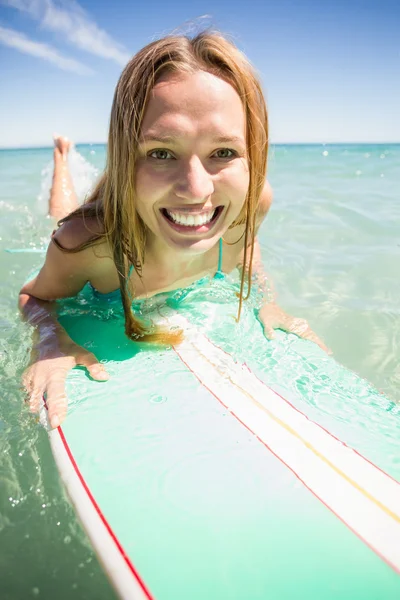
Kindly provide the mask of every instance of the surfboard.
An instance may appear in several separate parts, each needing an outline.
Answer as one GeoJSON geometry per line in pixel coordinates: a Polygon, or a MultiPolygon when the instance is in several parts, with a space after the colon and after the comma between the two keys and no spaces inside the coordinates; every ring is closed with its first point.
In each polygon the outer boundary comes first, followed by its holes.
{"type": "Polygon", "coordinates": [[[120,599],[195,600],[291,599],[295,598],[364,600],[400,598],[400,470],[398,458],[400,423],[399,408],[355,374],[341,366],[312,343],[278,331],[275,340],[266,341],[252,307],[246,308],[239,325],[232,318],[237,304],[230,289],[225,296],[211,287],[193,291],[177,309],[163,301],[150,306],[153,319],[165,326],[184,330],[184,340],[178,347],[160,348],[127,340],[120,314],[112,305],[106,309],[89,302],[85,295],[60,303],[59,320],[76,342],[88,348],[106,363],[111,379],[102,383],[91,380],[83,369],[75,368],[68,377],[69,412],[62,426],[49,432],[52,451],[67,492],[103,566],[120,599]]]}

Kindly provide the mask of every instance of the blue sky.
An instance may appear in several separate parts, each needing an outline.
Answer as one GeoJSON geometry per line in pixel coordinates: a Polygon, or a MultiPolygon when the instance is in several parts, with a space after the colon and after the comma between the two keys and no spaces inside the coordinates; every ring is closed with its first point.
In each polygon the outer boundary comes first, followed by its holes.
{"type": "Polygon", "coordinates": [[[106,141],[110,108],[115,84],[128,58],[149,41],[180,28],[187,32],[191,22],[213,26],[230,35],[248,56],[261,75],[270,114],[271,138],[273,143],[306,142],[400,142],[400,0],[230,0],[173,1],[96,0],[0,0],[0,147],[41,146],[51,144],[52,131],[64,133],[77,142],[102,142],[106,141]]]}

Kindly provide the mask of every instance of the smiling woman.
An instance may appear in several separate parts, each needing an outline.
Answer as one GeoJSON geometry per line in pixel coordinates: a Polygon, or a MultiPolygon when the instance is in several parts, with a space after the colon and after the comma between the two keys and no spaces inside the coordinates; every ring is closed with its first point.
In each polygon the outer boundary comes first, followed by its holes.
{"type": "Polygon", "coordinates": [[[393,439],[380,437],[382,451],[370,453],[375,441],[365,423],[346,418],[353,411],[387,432],[387,416],[394,404],[325,354],[323,345],[303,319],[294,319],[269,300],[256,233],[271,204],[271,190],[265,178],[268,143],[267,113],[259,81],[245,57],[221,36],[204,33],[194,38],[169,37],[144,47],[127,65],[115,90],[105,172],[84,205],[67,214],[75,201],[67,164],[68,141],[57,137],[50,213],[66,209],[50,244],[43,268],[21,289],[20,306],[37,334],[33,362],[24,376],[32,411],[39,411],[49,433],[54,456],[74,505],[121,599],[230,600],[303,597],[314,599],[399,598],[400,582],[400,486],[394,478],[398,464],[384,471],[398,439],[398,425],[392,423],[393,439]],[[77,365],[86,366],[91,378],[80,369],[70,370],[77,365]],[[66,385],[70,404],[67,419],[66,385]]]}
{"type": "MultiPolygon", "coordinates": [[[[77,349],[53,315],[51,301],[76,295],[88,282],[99,293],[115,293],[118,289],[125,317],[125,332],[129,339],[168,344],[180,343],[183,332],[167,330],[142,321],[132,309],[132,300],[182,288],[210,274],[229,273],[238,266],[242,268],[238,313],[240,317],[247,279],[247,298],[251,290],[253,272],[258,271],[263,277],[256,232],[271,203],[271,190],[265,178],[268,146],[268,127],[266,105],[258,78],[244,55],[221,35],[203,33],[192,39],[185,37],[168,37],[145,46],[125,67],[116,88],[111,114],[106,169],[96,188],[83,205],[62,218],[52,239],[43,268],[20,292],[20,306],[27,320],[37,328],[39,349],[45,346],[45,356],[56,356],[60,365],[63,360],[58,354],[66,355],[64,374],[75,363],[88,367],[93,377],[104,379],[107,375],[94,356],[81,348],[77,349]]],[[[41,393],[47,392],[50,420],[57,426],[65,416],[66,400],[59,374],[53,376],[40,358],[31,366],[25,377],[33,411],[39,410],[41,393]]],[[[273,328],[280,327],[324,346],[305,321],[291,318],[274,304],[266,302],[258,314],[266,335],[273,338],[273,328]]],[[[69,178],[63,155],[62,176],[55,170],[49,214],[61,211],[63,201],[67,211],[65,184],[69,178]],[[61,184],[60,193],[54,191],[61,184]]]]}
{"type": "MultiPolygon", "coordinates": [[[[88,281],[99,293],[109,293],[119,289],[125,317],[125,332],[130,339],[174,344],[181,339],[181,333],[147,326],[132,310],[131,300],[186,286],[208,274],[217,272],[217,264],[228,273],[241,263],[248,266],[243,270],[239,298],[239,315],[241,310],[246,275],[250,291],[252,269],[255,264],[256,230],[270,205],[269,187],[265,180],[268,139],[267,112],[260,84],[247,59],[230,43],[220,35],[203,33],[192,39],[184,37],[168,37],[146,46],[126,66],[116,88],[111,115],[106,169],[96,188],[83,205],[62,219],[50,245],[44,265],[39,274],[22,289],[20,305],[27,319],[37,327],[39,338],[49,343],[49,333],[56,352],[71,355],[71,341],[52,315],[50,301],[76,295],[88,281]],[[222,256],[222,237],[227,242],[222,256]]],[[[62,410],[54,408],[61,403],[52,397],[51,375],[42,376],[43,362],[39,360],[30,369],[27,378],[33,409],[37,410],[40,394],[47,390],[50,416],[58,424],[65,414],[65,395],[62,410]]],[[[104,369],[81,348],[78,353],[81,364],[90,365],[92,375],[105,377],[104,369]]]]}

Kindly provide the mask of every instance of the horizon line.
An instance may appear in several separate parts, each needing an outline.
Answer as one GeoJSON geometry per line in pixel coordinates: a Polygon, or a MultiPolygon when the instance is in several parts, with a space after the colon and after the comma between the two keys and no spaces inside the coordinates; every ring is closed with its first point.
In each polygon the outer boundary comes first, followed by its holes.
{"type": "MultiPolygon", "coordinates": [[[[318,146],[361,145],[400,145],[400,140],[398,141],[337,141],[311,142],[291,141],[285,142],[270,142],[269,146],[318,146]]],[[[54,149],[54,144],[38,145],[34,145],[4,146],[0,146],[0,151],[15,150],[39,150],[54,149]]],[[[78,142],[72,145],[76,147],[81,146],[106,146],[108,142],[78,142]]]]}

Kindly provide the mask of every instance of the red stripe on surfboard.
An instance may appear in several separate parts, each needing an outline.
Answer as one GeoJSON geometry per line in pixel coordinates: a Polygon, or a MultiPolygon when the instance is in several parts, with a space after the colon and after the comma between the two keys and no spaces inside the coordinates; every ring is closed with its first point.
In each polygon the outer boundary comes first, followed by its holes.
{"type": "MultiPolygon", "coordinates": [[[[103,523],[121,555],[134,577],[142,589],[143,592],[149,600],[155,600],[153,596],[150,593],[133,564],[130,560],[101,510],[93,496],[82,474],[81,473],[70,449],[61,427],[60,425],[57,430],[72,465],[84,489],[100,519],[103,523]]],[[[43,403],[47,411],[48,409],[46,400],[43,396],[43,403]]]]}
{"type": "Polygon", "coordinates": [[[400,570],[397,566],[393,564],[376,549],[365,539],[346,521],[337,513],[302,479],[298,473],[277,454],[270,448],[266,442],[262,439],[225,404],[201,379],[182,357],[174,345],[173,348],[175,352],[183,363],[196,378],[204,388],[208,390],[211,395],[225,408],[229,411],[229,413],[255,437],[272,454],[286,467],[292,472],[295,476],[309,491],[317,499],[340,521],[373,552],[390,567],[397,573],[400,574],[400,570]]]}
{"type": "MultiPolygon", "coordinates": [[[[335,440],[353,452],[395,483],[400,487],[400,481],[397,480],[358,451],[341,440],[320,424],[310,418],[287,399],[267,385],[260,377],[253,372],[246,362],[242,363],[242,365],[246,367],[250,374],[254,376],[260,383],[279,397],[299,414],[306,418],[309,422],[314,424],[335,440]]],[[[231,355],[222,348],[218,346],[204,334],[202,334],[208,342],[218,350],[223,352],[228,357],[233,360],[231,355]]]]}
{"type": "Polygon", "coordinates": [[[124,560],[146,596],[150,600],[154,600],[154,597],[150,593],[141,577],[126,553],[101,510],[93,496],[82,474],[81,473],[70,449],[61,427],[61,425],[57,428],[65,449],[73,467],[81,483],[93,506],[119,551],[124,560]]]}

